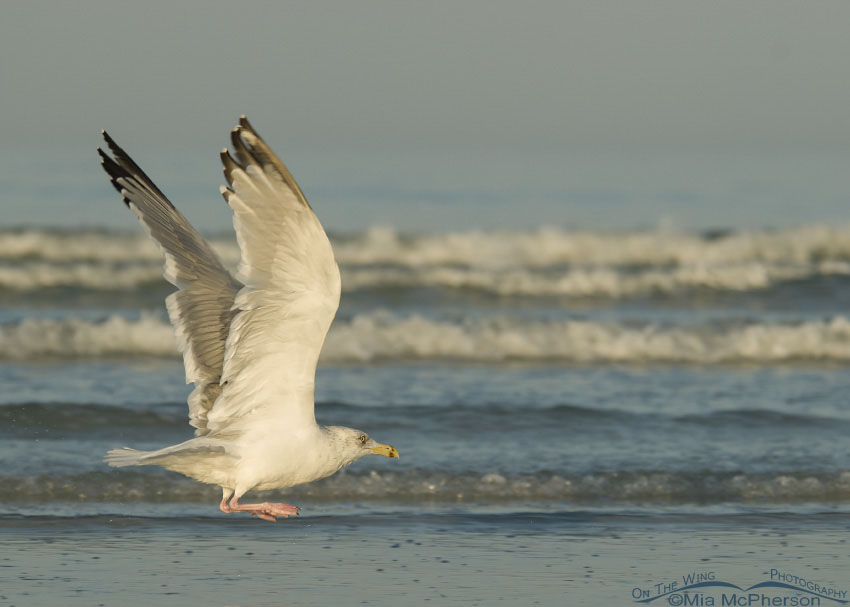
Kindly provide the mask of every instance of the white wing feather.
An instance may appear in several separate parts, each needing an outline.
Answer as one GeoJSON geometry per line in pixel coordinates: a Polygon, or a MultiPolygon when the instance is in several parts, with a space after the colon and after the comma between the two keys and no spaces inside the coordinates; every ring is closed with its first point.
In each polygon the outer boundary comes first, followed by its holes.
{"type": "Polygon", "coordinates": [[[237,276],[245,286],[237,294],[234,304],[235,312],[226,343],[221,381],[222,391],[208,416],[208,426],[213,433],[240,432],[240,427],[274,420],[295,431],[314,422],[314,390],[315,372],[321,348],[338,306],[340,294],[340,276],[330,243],[319,221],[287,169],[256,133],[243,116],[231,137],[235,158],[223,150],[222,161],[229,186],[221,191],[234,213],[234,225],[241,254],[237,276]]]}

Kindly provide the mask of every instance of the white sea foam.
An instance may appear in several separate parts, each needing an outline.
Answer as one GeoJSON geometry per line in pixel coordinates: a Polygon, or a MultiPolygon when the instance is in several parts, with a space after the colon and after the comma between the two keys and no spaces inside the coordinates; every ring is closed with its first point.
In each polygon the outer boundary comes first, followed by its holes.
{"type": "Polygon", "coordinates": [[[335,242],[335,251],[340,262],[346,264],[400,264],[408,266],[459,265],[478,267],[545,267],[564,264],[603,266],[624,265],[669,265],[712,266],[760,261],[778,263],[805,264],[824,259],[850,260],[850,226],[810,226],[773,231],[743,231],[709,239],[698,234],[667,231],[600,232],[566,231],[556,228],[542,228],[534,231],[492,232],[475,231],[404,237],[389,229],[374,229],[356,237],[335,242]]]}
{"type": "Polygon", "coordinates": [[[0,326],[0,357],[7,359],[28,360],[55,357],[61,358],[100,357],[115,355],[142,356],[175,356],[177,351],[173,330],[167,322],[151,314],[143,314],[139,319],[131,320],[119,315],[114,315],[101,322],[93,322],[76,318],[54,319],[29,317],[19,323],[0,326]]]}
{"type": "MultiPolygon", "coordinates": [[[[141,261],[162,262],[162,255],[157,246],[142,230],[132,233],[125,233],[94,231],[53,231],[31,229],[27,230],[0,231],[0,259],[10,260],[29,259],[59,262],[81,261],[100,262],[137,262],[141,261]]],[[[237,263],[239,256],[238,247],[233,239],[212,238],[210,243],[224,259],[230,260],[233,265],[237,263]]]]}
{"type": "MultiPolygon", "coordinates": [[[[783,264],[806,264],[826,260],[850,261],[850,225],[838,226],[815,225],[772,231],[744,231],[708,238],[698,234],[663,230],[619,232],[568,231],[557,228],[542,228],[531,231],[476,231],[441,233],[413,236],[400,234],[389,228],[376,228],[358,235],[332,238],[337,258],[341,266],[387,264],[417,267],[452,265],[489,268],[539,268],[565,264],[584,266],[665,266],[669,265],[706,266],[744,264],[755,261],[783,264]]],[[[82,231],[78,232],[60,232],[37,230],[0,231],[0,258],[9,260],[26,258],[62,261],[77,260],[123,262],[161,259],[156,247],[141,230],[135,234],[82,231]]],[[[233,238],[212,238],[211,243],[228,265],[238,262],[238,249],[233,238]]]]}
{"type": "Polygon", "coordinates": [[[356,290],[373,288],[441,288],[475,290],[502,296],[624,298],[656,293],[671,294],[694,289],[708,289],[728,291],[747,291],[767,289],[783,282],[830,275],[850,275],[850,262],[825,261],[810,265],[795,265],[754,262],[723,266],[692,265],[639,271],[625,271],[614,267],[582,268],[543,272],[525,268],[511,269],[486,269],[447,267],[404,269],[385,268],[373,269],[343,268],[342,278],[344,290],[356,290]]]}
{"type": "Polygon", "coordinates": [[[486,362],[517,360],[537,361],[602,362],[676,362],[699,363],[753,362],[766,363],[801,359],[814,360],[850,360],[850,323],[845,317],[837,317],[829,321],[782,325],[753,324],[720,328],[713,326],[631,326],[583,321],[524,321],[506,318],[466,322],[458,324],[437,321],[418,316],[399,319],[386,315],[374,314],[357,317],[348,323],[337,323],[330,334],[323,354],[326,361],[369,361],[389,359],[455,359],[486,362]]]}
{"type": "MultiPolygon", "coordinates": [[[[693,265],[631,270],[614,267],[573,267],[564,269],[433,267],[400,268],[342,266],[343,289],[348,292],[360,290],[404,288],[428,288],[472,290],[501,296],[623,298],[652,294],[674,295],[680,292],[696,289],[708,289],[740,292],[766,289],[784,282],[833,275],[850,275],[850,261],[822,261],[807,265],[795,265],[753,261],[746,263],[722,266],[693,265]]],[[[23,260],[13,264],[0,265],[0,287],[21,292],[60,287],[107,291],[130,291],[163,281],[160,260],[138,263],[122,263],[81,261],[66,263],[37,260],[23,260]]]]}
{"type": "MultiPolygon", "coordinates": [[[[634,326],[583,321],[527,321],[509,318],[499,318],[455,323],[414,316],[399,318],[382,312],[336,322],[328,336],[322,356],[324,363],[369,363],[396,360],[451,360],[486,363],[510,361],[585,363],[646,363],[661,362],[706,364],[749,363],[767,364],[801,360],[843,362],[850,361],[850,322],[843,316],[823,321],[767,325],[763,324],[660,326],[650,325],[634,326]]],[[[55,357],[66,358],[113,356],[177,356],[172,329],[165,319],[145,314],[135,321],[116,315],[100,322],[85,321],[77,318],[55,319],[28,318],[19,323],[0,326],[0,358],[26,360],[55,357]]]]}
{"type": "Polygon", "coordinates": [[[141,286],[161,281],[163,272],[161,263],[134,264],[130,265],[82,261],[68,264],[43,261],[23,261],[13,265],[0,266],[0,287],[22,291],[32,291],[46,288],[63,287],[115,291],[136,289],[141,286]]]}
{"type": "MultiPolygon", "coordinates": [[[[334,239],[336,255],[342,269],[343,288],[349,291],[379,288],[441,288],[474,290],[501,296],[538,296],[624,298],[656,293],[669,294],[700,288],[733,291],[763,290],[783,282],[821,276],[850,274],[850,227],[813,226],[774,231],[747,231],[711,238],[695,234],[660,231],[606,232],[569,232],[553,228],[522,232],[466,232],[403,236],[389,229],[373,229],[362,234],[334,239]]],[[[0,287],[20,292],[56,287],[113,291],[132,290],[161,280],[161,253],[144,233],[64,232],[31,230],[0,232],[0,287]]],[[[234,268],[240,255],[233,239],[216,238],[211,241],[227,266],[234,268]]]]}

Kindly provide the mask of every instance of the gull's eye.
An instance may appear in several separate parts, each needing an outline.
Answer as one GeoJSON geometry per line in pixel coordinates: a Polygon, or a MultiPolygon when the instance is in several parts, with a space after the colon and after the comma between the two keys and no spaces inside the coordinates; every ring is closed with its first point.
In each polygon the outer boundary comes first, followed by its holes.
{"type": "Polygon", "coordinates": [[[361,434],[358,438],[361,444],[365,444],[367,442],[368,438],[365,434],[361,434]]]}

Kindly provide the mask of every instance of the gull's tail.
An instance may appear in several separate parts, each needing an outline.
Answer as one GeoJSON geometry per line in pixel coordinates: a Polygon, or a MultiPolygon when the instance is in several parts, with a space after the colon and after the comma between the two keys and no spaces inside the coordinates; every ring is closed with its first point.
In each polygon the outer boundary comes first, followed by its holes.
{"type": "Polygon", "coordinates": [[[132,449],[124,447],[124,448],[110,450],[103,460],[111,467],[122,467],[136,465],[143,465],[147,462],[142,461],[150,452],[132,449]]]}
{"type": "Polygon", "coordinates": [[[112,467],[155,465],[180,473],[203,482],[225,486],[232,486],[231,472],[238,462],[238,458],[228,453],[227,444],[219,439],[211,439],[207,437],[198,437],[176,445],[153,451],[144,451],[127,448],[114,449],[109,451],[104,458],[106,463],[112,467]]]}
{"type": "Polygon", "coordinates": [[[192,440],[176,445],[153,451],[143,451],[126,447],[110,450],[103,460],[111,467],[121,467],[143,465],[157,465],[172,469],[171,462],[196,455],[200,452],[208,454],[210,450],[206,445],[211,440],[202,438],[192,440]]]}

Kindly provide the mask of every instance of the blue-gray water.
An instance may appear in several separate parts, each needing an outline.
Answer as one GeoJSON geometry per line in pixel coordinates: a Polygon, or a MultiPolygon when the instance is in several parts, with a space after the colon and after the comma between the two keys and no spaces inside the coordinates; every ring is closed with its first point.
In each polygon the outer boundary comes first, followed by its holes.
{"type": "MultiPolygon", "coordinates": [[[[400,461],[369,458],[324,481],[267,496],[302,506],[302,518],[273,525],[217,512],[218,490],[158,469],[108,469],[101,456],[113,447],[155,448],[188,439],[183,371],[162,301],[171,288],[162,280],[159,253],[143,234],[100,231],[7,230],[0,233],[0,521],[4,543],[27,556],[5,568],[8,604],[40,604],[50,596],[60,604],[138,604],[173,596],[176,604],[196,604],[215,594],[195,575],[172,595],[154,590],[150,579],[124,574],[149,591],[122,603],[120,586],[106,584],[94,593],[99,570],[88,561],[73,576],[36,583],[28,564],[49,560],[53,569],[73,566],[74,545],[130,571],[146,558],[156,560],[193,542],[224,559],[227,544],[280,559],[267,534],[299,545],[314,576],[332,537],[371,558],[360,582],[393,570],[407,538],[423,546],[409,565],[419,563],[434,592],[417,591],[412,573],[401,586],[412,600],[439,599],[440,578],[451,598],[527,602],[536,587],[542,604],[558,604],[558,589],[589,592],[589,582],[621,584],[605,597],[631,603],[630,589],[681,564],[705,566],[734,544],[737,565],[760,575],[767,564],[800,556],[828,582],[839,583],[847,559],[834,561],[832,545],[847,534],[850,491],[850,372],[850,227],[814,225],[779,230],[684,233],[672,231],[573,232],[550,228],[526,232],[470,232],[406,235],[383,229],[333,238],[344,281],[341,308],[327,341],[317,379],[318,421],[357,427],[400,449],[400,461]],[[442,559],[489,573],[439,578],[442,559]],[[524,582],[506,583],[511,558],[525,571],[524,582]],[[783,549],[775,533],[811,538],[783,549]],[[603,571],[593,572],[593,553],[608,555],[603,571]],[[73,596],[73,579],[89,589],[73,596]],[[60,552],[49,547],[70,537],[60,552]]],[[[310,594],[278,579],[290,594],[275,595],[264,571],[242,569],[243,593],[220,596],[220,604],[288,604],[285,595],[313,604],[337,595],[310,594]]],[[[236,243],[220,236],[212,239],[228,265],[237,261],[236,243]]],[[[340,574],[354,576],[363,561],[351,562],[340,574]]],[[[378,605],[391,598],[386,592],[372,596],[378,605]]]]}

